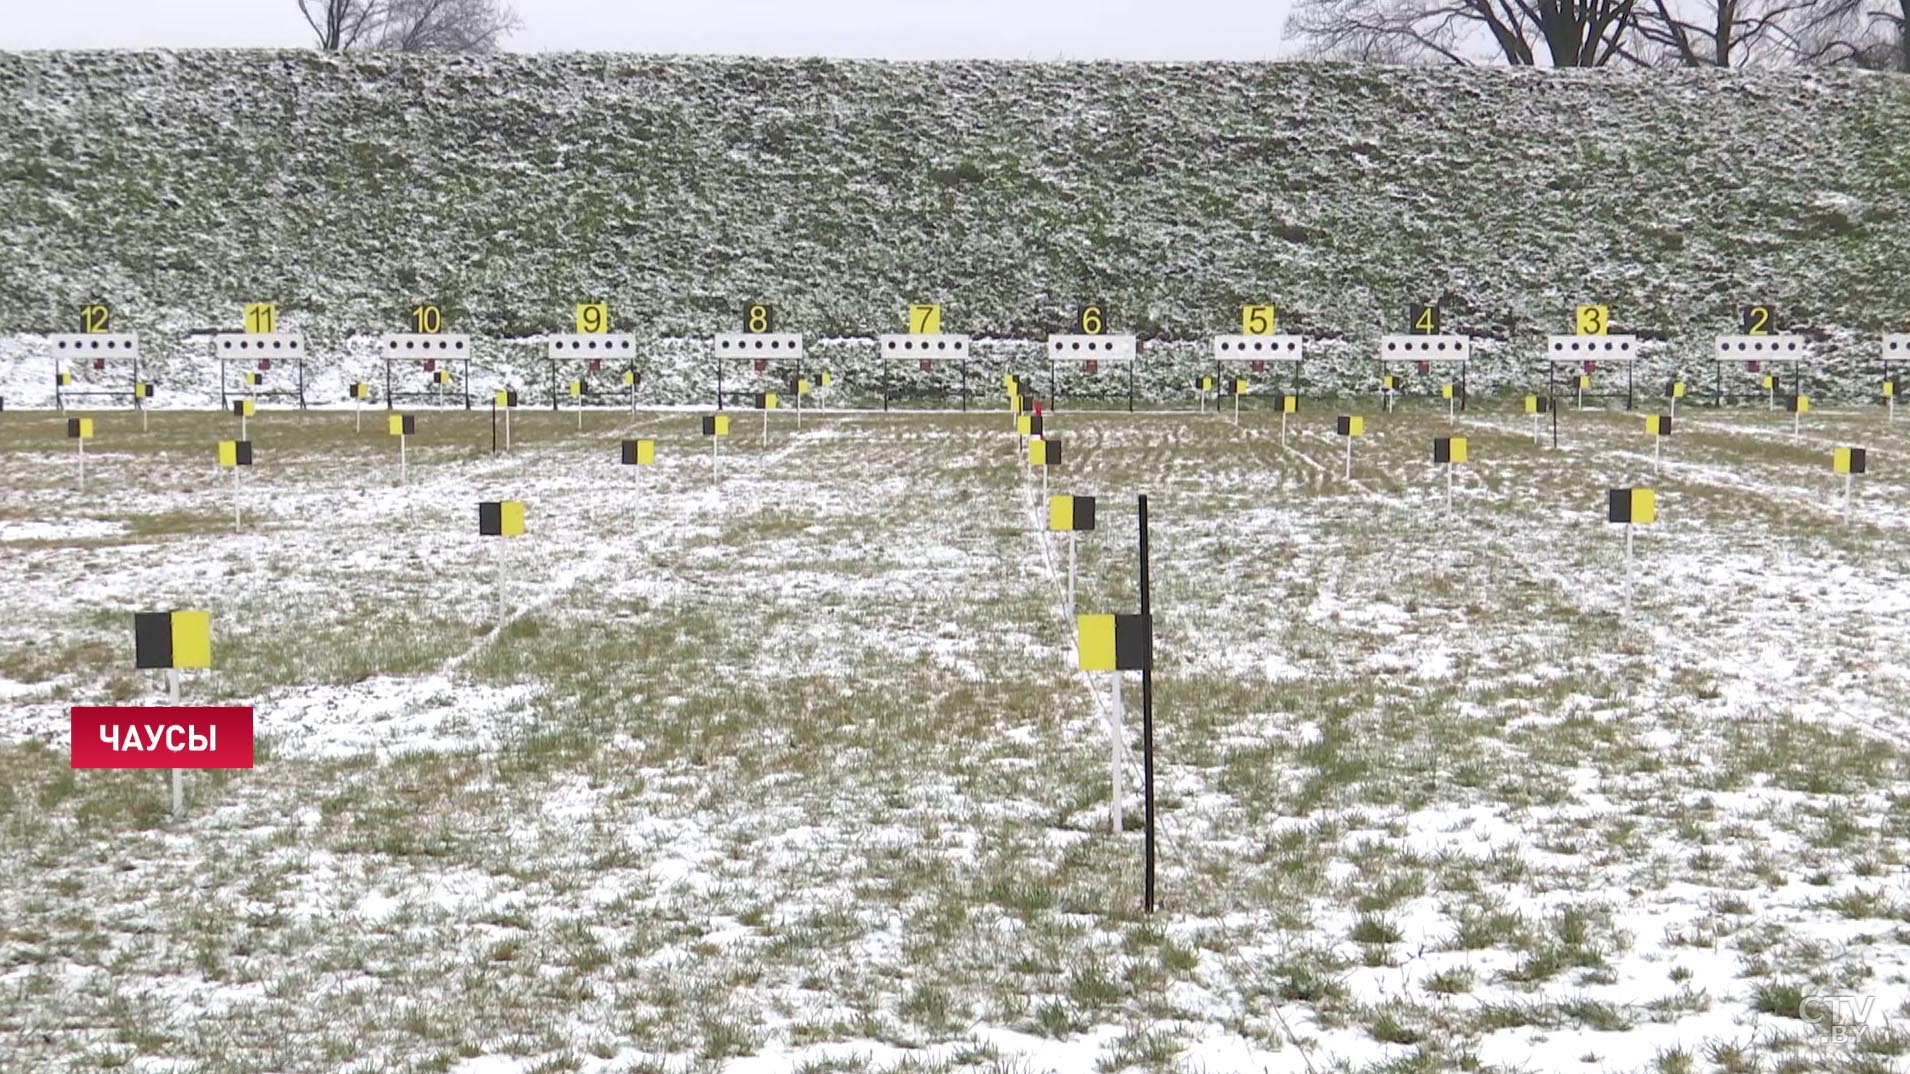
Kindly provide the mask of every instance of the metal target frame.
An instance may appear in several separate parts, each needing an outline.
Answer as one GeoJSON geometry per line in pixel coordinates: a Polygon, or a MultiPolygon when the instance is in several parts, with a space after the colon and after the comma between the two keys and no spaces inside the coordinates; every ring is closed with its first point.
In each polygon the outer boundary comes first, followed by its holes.
{"type": "Polygon", "coordinates": [[[769,378],[774,391],[795,393],[797,381],[803,379],[806,353],[803,336],[794,332],[718,333],[711,344],[715,375],[715,405],[718,410],[725,409],[725,399],[745,400],[744,409],[752,409],[755,394],[765,389],[759,379],[755,385],[726,388],[725,369],[732,365],[747,365],[752,373],[769,378]],[[782,377],[778,370],[793,364],[793,374],[782,377]]]}
{"type": "Polygon", "coordinates": [[[1725,335],[1717,337],[1710,355],[1714,370],[1714,406],[1722,407],[1728,397],[1734,400],[1740,397],[1724,392],[1723,367],[1734,362],[1746,362],[1746,372],[1764,373],[1763,363],[1789,363],[1792,380],[1790,391],[1783,390],[1783,377],[1773,371],[1774,382],[1766,392],[1767,401],[1773,405],[1777,396],[1805,394],[1811,356],[1808,341],[1795,333],[1762,335],[1725,335]]]}
{"type": "Polygon", "coordinates": [[[1457,410],[1466,411],[1469,398],[1469,366],[1472,355],[1472,337],[1452,334],[1388,334],[1381,337],[1378,346],[1378,364],[1382,398],[1395,397],[1405,393],[1384,386],[1387,373],[1394,365],[1407,364],[1427,367],[1420,375],[1430,375],[1432,365],[1458,364],[1459,372],[1456,380],[1457,410]]]}
{"type": "Polygon", "coordinates": [[[896,393],[893,372],[898,363],[916,362],[922,377],[932,377],[935,365],[946,363],[955,366],[956,392],[941,392],[939,398],[959,398],[960,411],[967,412],[969,397],[969,367],[973,359],[972,337],[964,333],[889,333],[879,335],[876,341],[878,366],[881,371],[882,410],[889,411],[893,399],[930,399],[939,397],[928,393],[896,393]]]}
{"type": "MultiPolygon", "coordinates": [[[[616,388],[628,388],[628,401],[633,412],[637,405],[637,391],[643,379],[635,364],[636,342],[634,333],[600,333],[590,334],[566,333],[546,337],[546,359],[551,410],[556,411],[567,394],[560,389],[559,368],[567,364],[584,363],[586,373],[604,371],[604,362],[619,362],[615,370],[619,374],[631,374],[631,383],[616,388]],[[590,368],[591,363],[597,363],[596,369],[590,368]]],[[[605,393],[593,393],[587,376],[578,376],[585,391],[578,398],[579,405],[601,399],[605,393]]]]}
{"type": "Polygon", "coordinates": [[[130,401],[135,410],[145,405],[136,395],[137,386],[142,383],[140,350],[137,332],[106,332],[102,333],[52,333],[45,336],[55,370],[54,387],[56,411],[64,412],[67,398],[117,397],[130,401]],[[110,368],[107,363],[130,360],[131,376],[123,388],[85,386],[69,388],[61,383],[61,376],[70,372],[63,363],[76,360],[88,363],[93,370],[104,372],[110,368]]]}
{"type": "Polygon", "coordinates": [[[1251,335],[1232,334],[1213,337],[1213,355],[1216,377],[1239,379],[1239,372],[1229,371],[1229,366],[1247,363],[1249,374],[1264,374],[1268,363],[1289,365],[1291,373],[1291,395],[1302,395],[1302,365],[1304,358],[1304,337],[1296,334],[1273,334],[1251,335]]]}
{"type": "Polygon", "coordinates": [[[213,334],[210,344],[212,355],[219,365],[220,410],[229,410],[231,395],[236,394],[258,401],[274,398],[292,397],[300,410],[306,409],[305,382],[305,360],[309,351],[302,334],[294,332],[256,334],[220,332],[213,334]],[[294,387],[288,388],[265,387],[260,390],[247,390],[243,382],[234,390],[230,383],[231,364],[251,361],[265,363],[259,368],[240,372],[270,373],[281,360],[291,363],[295,373],[294,387]]]}
{"type": "MultiPolygon", "coordinates": [[[[1556,376],[1560,366],[1579,365],[1585,376],[1595,375],[1597,363],[1623,363],[1626,372],[1625,409],[1629,411],[1635,409],[1635,366],[1639,356],[1640,342],[1634,334],[1585,335],[1552,335],[1548,337],[1546,353],[1548,395],[1556,402],[1559,396],[1556,390],[1556,376]],[[1594,368],[1584,369],[1590,363],[1594,368]]],[[[1584,397],[1603,398],[1603,394],[1587,392],[1578,398],[1581,406],[1584,397]]]]}
{"type": "MultiPolygon", "coordinates": [[[[1134,412],[1139,346],[1134,334],[1057,334],[1049,336],[1045,348],[1049,377],[1048,409],[1060,413],[1060,370],[1062,366],[1076,366],[1082,375],[1098,376],[1101,362],[1125,363],[1127,370],[1126,402],[1129,413],[1134,412]]],[[[1119,400],[1119,393],[1076,393],[1072,398],[1095,400],[1119,400]]]]}
{"type": "Polygon", "coordinates": [[[449,362],[456,368],[462,408],[471,409],[470,390],[470,364],[472,349],[469,335],[464,334],[387,333],[380,337],[379,350],[384,363],[387,410],[392,410],[400,399],[443,405],[446,392],[434,389],[397,391],[393,384],[393,365],[399,363],[426,363],[424,371],[431,372],[436,362],[449,362]]]}

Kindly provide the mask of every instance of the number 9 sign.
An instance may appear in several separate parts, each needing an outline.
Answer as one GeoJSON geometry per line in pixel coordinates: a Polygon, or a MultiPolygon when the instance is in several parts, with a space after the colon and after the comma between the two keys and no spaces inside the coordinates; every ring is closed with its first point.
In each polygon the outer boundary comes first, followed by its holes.
{"type": "Polygon", "coordinates": [[[603,303],[582,303],[575,306],[575,325],[577,333],[590,335],[607,333],[609,328],[608,306],[603,303]]]}

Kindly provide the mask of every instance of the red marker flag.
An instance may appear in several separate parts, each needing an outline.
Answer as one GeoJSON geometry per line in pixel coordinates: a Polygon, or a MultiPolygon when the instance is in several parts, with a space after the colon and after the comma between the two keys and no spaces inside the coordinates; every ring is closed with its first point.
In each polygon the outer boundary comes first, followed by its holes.
{"type": "Polygon", "coordinates": [[[250,706],[167,706],[163,707],[101,706],[71,708],[71,768],[80,769],[252,768],[254,761],[254,716],[250,706]]]}

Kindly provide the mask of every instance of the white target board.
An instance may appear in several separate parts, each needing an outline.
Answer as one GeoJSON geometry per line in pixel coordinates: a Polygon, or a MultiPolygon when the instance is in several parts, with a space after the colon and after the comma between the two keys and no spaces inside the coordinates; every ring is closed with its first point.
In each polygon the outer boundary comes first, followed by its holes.
{"type": "Polygon", "coordinates": [[[305,354],[305,342],[301,333],[271,333],[267,334],[219,333],[213,336],[212,348],[216,358],[302,358],[305,354]]]}
{"type": "Polygon", "coordinates": [[[1881,350],[1883,358],[1891,361],[1910,360],[1910,333],[1894,333],[1885,335],[1882,340],[1881,350]]]}
{"type": "Polygon", "coordinates": [[[1297,335],[1269,335],[1225,335],[1213,337],[1214,358],[1219,361],[1275,361],[1296,362],[1302,359],[1304,337],[1297,335]]]}
{"type": "Polygon", "coordinates": [[[381,347],[382,354],[389,359],[417,358],[421,359],[468,358],[470,353],[470,336],[463,334],[390,333],[382,336],[381,347]]]}
{"type": "Polygon", "coordinates": [[[804,358],[804,341],[800,333],[766,332],[762,333],[722,333],[715,336],[715,354],[720,359],[747,359],[804,358]]]}
{"type": "Polygon", "coordinates": [[[1717,337],[1715,357],[1728,360],[1789,359],[1801,360],[1808,357],[1807,345],[1803,337],[1795,335],[1729,335],[1717,337]]]}
{"type": "Polygon", "coordinates": [[[968,334],[941,333],[923,334],[906,334],[894,333],[878,335],[878,357],[885,359],[914,360],[964,359],[970,356],[971,338],[968,334]]]}
{"type": "Polygon", "coordinates": [[[602,359],[629,360],[635,356],[635,338],[633,333],[604,333],[600,334],[563,334],[547,337],[547,355],[549,359],[602,359]]]}
{"type": "Polygon", "coordinates": [[[1133,362],[1137,353],[1136,336],[1129,334],[1087,335],[1083,334],[1050,335],[1047,350],[1050,361],[1122,361],[1133,362]]]}
{"type": "Polygon", "coordinates": [[[139,356],[138,333],[59,333],[46,337],[56,357],[80,359],[135,358],[139,356]]]}
{"type": "Polygon", "coordinates": [[[1636,337],[1629,335],[1586,335],[1553,335],[1548,338],[1547,359],[1556,362],[1599,361],[1632,361],[1639,351],[1636,337]]]}
{"type": "Polygon", "coordinates": [[[1380,342],[1380,358],[1384,361],[1402,360],[1409,361],[1469,361],[1471,356],[1472,337],[1456,335],[1385,335],[1380,342]]]}

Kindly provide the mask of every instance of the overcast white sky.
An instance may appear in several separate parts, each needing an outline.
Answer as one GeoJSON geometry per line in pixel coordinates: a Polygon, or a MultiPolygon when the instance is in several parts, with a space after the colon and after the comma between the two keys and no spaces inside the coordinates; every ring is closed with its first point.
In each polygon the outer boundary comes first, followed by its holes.
{"type": "MultiPolygon", "coordinates": [[[[506,44],[514,51],[577,50],[802,55],[907,59],[972,58],[1268,59],[1276,56],[1289,0],[787,0],[650,0],[515,0],[525,27],[506,44]]],[[[311,38],[292,0],[0,0],[0,49],[304,46],[311,38]]]]}

